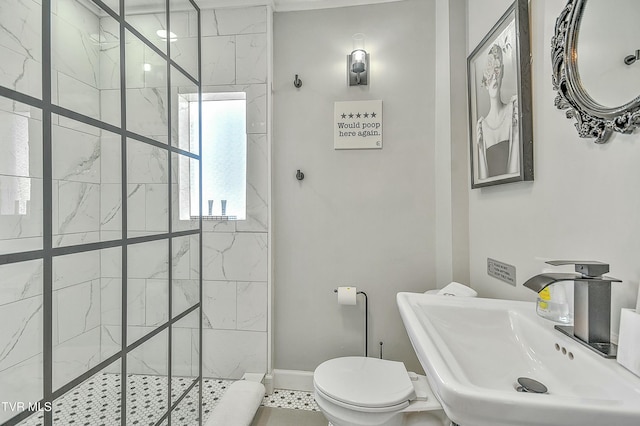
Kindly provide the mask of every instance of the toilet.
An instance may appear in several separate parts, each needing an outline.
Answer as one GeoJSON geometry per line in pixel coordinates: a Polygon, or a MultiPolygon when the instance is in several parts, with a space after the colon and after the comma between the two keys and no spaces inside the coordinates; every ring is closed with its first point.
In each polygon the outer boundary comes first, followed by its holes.
{"type": "Polygon", "coordinates": [[[331,359],[320,364],[314,372],[314,389],[315,399],[321,411],[333,426],[446,426],[450,424],[441,406],[430,389],[426,377],[408,372],[403,363],[399,362],[374,358],[353,356],[331,359]]]}
{"type": "MultiPolygon", "coordinates": [[[[331,359],[320,364],[314,372],[313,381],[315,399],[321,411],[333,426],[447,426],[451,424],[428,384],[426,377],[407,371],[403,363],[394,361],[366,357],[352,356],[331,359]]],[[[453,282],[439,290],[432,290],[425,293],[443,296],[475,297],[478,293],[463,284],[453,282]]]]}

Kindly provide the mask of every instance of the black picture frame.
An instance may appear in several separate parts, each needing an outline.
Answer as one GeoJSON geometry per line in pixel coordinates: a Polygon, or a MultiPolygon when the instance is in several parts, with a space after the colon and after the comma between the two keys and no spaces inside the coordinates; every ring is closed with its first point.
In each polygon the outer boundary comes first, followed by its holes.
{"type": "Polygon", "coordinates": [[[468,113],[471,180],[472,189],[501,184],[523,181],[530,181],[534,180],[533,157],[532,93],[528,0],[516,0],[467,58],[468,93],[469,109],[468,113]]]}

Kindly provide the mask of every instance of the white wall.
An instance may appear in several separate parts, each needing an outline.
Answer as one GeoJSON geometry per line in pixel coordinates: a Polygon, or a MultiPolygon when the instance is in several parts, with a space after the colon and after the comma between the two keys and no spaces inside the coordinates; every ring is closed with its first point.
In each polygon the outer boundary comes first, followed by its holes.
{"type": "Polygon", "coordinates": [[[380,341],[384,341],[385,358],[403,360],[410,369],[420,369],[399,316],[395,296],[398,291],[424,291],[435,287],[435,150],[434,146],[435,90],[435,1],[411,0],[380,5],[298,12],[276,13],[274,17],[274,130],[273,148],[274,258],[274,368],[312,370],[320,363],[332,357],[363,354],[363,307],[338,306],[333,289],[341,285],[353,285],[366,292],[370,299],[370,355],[377,356],[380,341]],[[333,115],[334,101],[383,99],[384,137],[382,150],[337,151],[333,149],[333,115]],[[346,56],[352,49],[352,35],[358,32],[366,33],[366,48],[371,54],[370,86],[348,88],[346,80],[346,56]],[[293,87],[294,74],[299,74],[304,83],[299,90],[293,87]],[[306,174],[301,183],[294,178],[298,168],[306,174]]]}
{"type": "Polygon", "coordinates": [[[231,92],[245,92],[247,98],[247,219],[242,221],[203,221],[203,376],[208,377],[239,379],[245,372],[266,373],[268,369],[268,276],[269,199],[267,97],[270,36],[268,32],[271,18],[269,7],[253,7],[203,10],[201,15],[202,35],[202,93],[231,92]]]}
{"type": "MultiPolygon", "coordinates": [[[[637,195],[637,186],[640,181],[640,135],[616,135],[607,144],[599,146],[587,139],[579,139],[573,121],[566,119],[564,112],[554,108],[555,93],[552,89],[551,78],[550,40],[554,33],[554,23],[566,2],[555,0],[531,0],[530,5],[533,78],[533,101],[535,178],[533,182],[510,184],[472,190],[469,197],[470,263],[472,285],[482,296],[509,299],[534,300],[535,294],[522,286],[522,282],[544,269],[544,259],[591,259],[611,263],[611,274],[625,282],[613,285],[613,332],[618,329],[620,307],[634,306],[640,275],[638,256],[640,249],[640,199],[637,195]],[[486,275],[487,256],[517,266],[517,287],[512,287],[486,275]]],[[[469,29],[468,38],[468,53],[474,48],[508,7],[512,0],[467,0],[469,29]]]]}

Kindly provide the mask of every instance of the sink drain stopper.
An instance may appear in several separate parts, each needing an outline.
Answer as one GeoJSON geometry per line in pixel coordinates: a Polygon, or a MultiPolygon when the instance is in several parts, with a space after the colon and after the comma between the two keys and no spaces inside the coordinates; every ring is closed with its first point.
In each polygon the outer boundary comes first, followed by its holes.
{"type": "Polygon", "coordinates": [[[543,394],[549,392],[546,386],[538,381],[530,378],[525,377],[521,377],[516,380],[518,381],[519,386],[515,389],[519,392],[532,393],[536,393],[543,394]]]}

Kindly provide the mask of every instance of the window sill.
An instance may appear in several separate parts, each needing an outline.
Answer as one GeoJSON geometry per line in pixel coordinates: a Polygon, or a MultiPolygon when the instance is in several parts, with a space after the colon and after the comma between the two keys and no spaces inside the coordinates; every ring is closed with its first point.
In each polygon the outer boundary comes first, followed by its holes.
{"type": "MultiPolygon", "coordinates": [[[[202,220],[205,221],[233,221],[238,220],[236,216],[202,216],[202,220]]],[[[191,216],[191,220],[198,220],[201,218],[198,216],[191,216]]]]}

